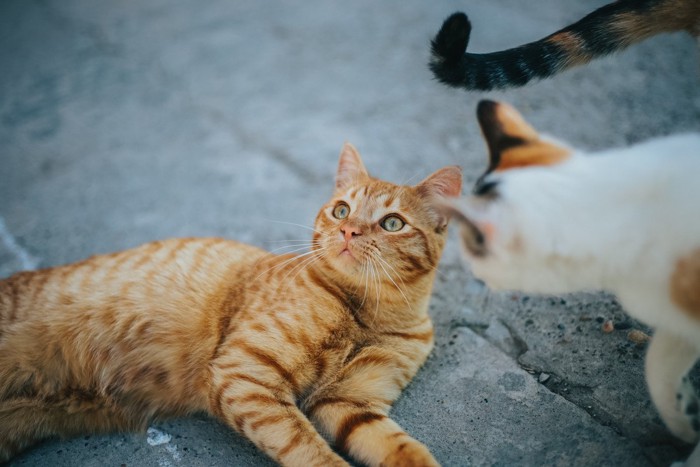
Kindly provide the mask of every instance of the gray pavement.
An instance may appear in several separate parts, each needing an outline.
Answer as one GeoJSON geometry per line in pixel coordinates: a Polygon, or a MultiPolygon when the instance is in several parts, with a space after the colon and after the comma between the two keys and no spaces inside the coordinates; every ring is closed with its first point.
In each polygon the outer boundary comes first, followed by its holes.
{"type": "MultiPolygon", "coordinates": [[[[428,42],[446,16],[458,9],[468,12],[474,25],[470,51],[489,51],[540,38],[606,2],[597,0],[493,0],[488,2],[399,0],[305,1],[150,0],[111,2],[80,0],[1,0],[0,9],[0,278],[23,268],[52,266],[162,238],[178,236],[227,236],[273,250],[281,241],[308,237],[305,229],[272,221],[311,224],[318,207],[330,194],[339,149],[346,139],[358,146],[371,173],[395,182],[415,181],[444,165],[461,164],[468,187],[485,167],[485,153],[474,116],[476,102],[484,96],[438,86],[427,70],[428,42]]],[[[437,346],[429,361],[395,406],[393,416],[446,466],[487,465],[666,465],[683,457],[688,448],[667,435],[651,404],[643,381],[643,349],[628,340],[626,333],[640,324],[627,319],[612,297],[595,293],[553,298],[491,293],[481,287],[459,261],[454,238],[445,252],[431,307],[437,330],[437,346]],[[625,329],[606,334],[600,331],[602,319],[613,319],[625,329]]],[[[538,128],[588,150],[626,145],[649,137],[699,128],[700,119],[699,63],[695,41],[681,33],[656,37],[626,52],[522,89],[487,95],[516,104],[538,128]]],[[[14,466],[247,466],[272,464],[250,444],[220,423],[203,416],[155,424],[150,434],[120,434],[44,442],[10,462],[14,466]]]]}

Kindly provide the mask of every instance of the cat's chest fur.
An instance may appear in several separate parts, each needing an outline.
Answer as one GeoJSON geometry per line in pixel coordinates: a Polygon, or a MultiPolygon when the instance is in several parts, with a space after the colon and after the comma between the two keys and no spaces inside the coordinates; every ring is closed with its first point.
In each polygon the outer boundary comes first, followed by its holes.
{"type": "Polygon", "coordinates": [[[230,328],[212,365],[213,371],[229,365],[231,354],[243,354],[251,366],[243,365],[242,371],[256,371],[252,368],[261,362],[271,363],[296,397],[299,405],[303,406],[325,388],[342,383],[357,386],[352,390],[357,393],[381,390],[385,386],[387,402],[397,397],[396,379],[409,381],[427,357],[432,347],[432,324],[427,315],[414,326],[399,330],[382,328],[375,321],[385,309],[366,294],[350,293],[328,282],[315,271],[303,271],[290,284],[284,274],[257,279],[239,290],[241,309],[231,322],[230,328]],[[290,287],[295,287],[294,293],[290,293],[290,287]]]}

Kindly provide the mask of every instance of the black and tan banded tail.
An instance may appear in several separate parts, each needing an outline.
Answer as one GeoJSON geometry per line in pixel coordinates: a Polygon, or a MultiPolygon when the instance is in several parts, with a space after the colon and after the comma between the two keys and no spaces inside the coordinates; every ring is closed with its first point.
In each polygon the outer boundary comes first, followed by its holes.
{"type": "Polygon", "coordinates": [[[483,54],[466,53],[472,26],[464,13],[455,13],[445,20],[441,29],[431,43],[432,55],[429,66],[439,81],[450,86],[483,91],[523,86],[532,80],[546,78],[566,69],[589,62],[593,59],[613,53],[661,32],[685,30],[696,36],[700,33],[700,0],[619,0],[598,9],[576,22],[540,40],[503,51],[483,54]]]}

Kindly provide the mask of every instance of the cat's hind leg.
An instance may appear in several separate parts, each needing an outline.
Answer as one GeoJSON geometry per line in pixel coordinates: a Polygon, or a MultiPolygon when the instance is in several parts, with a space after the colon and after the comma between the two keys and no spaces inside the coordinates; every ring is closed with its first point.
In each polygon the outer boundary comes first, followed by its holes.
{"type": "Polygon", "coordinates": [[[49,401],[36,398],[23,397],[0,401],[0,463],[5,462],[18,453],[44,439],[55,437],[68,437],[82,434],[95,433],[119,430],[132,430],[140,428],[134,420],[129,420],[124,414],[88,401],[49,401]]]}
{"type": "Polygon", "coordinates": [[[698,397],[688,378],[687,374],[700,356],[700,350],[699,346],[667,331],[659,330],[654,335],[646,356],[646,378],[652,399],[661,417],[671,432],[682,440],[691,443],[697,443],[700,436],[700,421],[698,397]]]}

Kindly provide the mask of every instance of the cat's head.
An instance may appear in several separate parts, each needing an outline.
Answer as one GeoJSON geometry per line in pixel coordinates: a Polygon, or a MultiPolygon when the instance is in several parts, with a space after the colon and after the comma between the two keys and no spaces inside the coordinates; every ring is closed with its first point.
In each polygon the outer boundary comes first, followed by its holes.
{"type": "Polygon", "coordinates": [[[540,292],[560,292],[577,287],[571,284],[571,262],[558,248],[565,249],[564,245],[558,244],[553,209],[561,210],[563,202],[551,193],[567,191],[567,182],[561,172],[573,158],[573,152],[562,145],[538,134],[515,109],[506,104],[483,100],[477,108],[477,116],[489,153],[489,164],[487,170],[477,181],[469,197],[445,203],[445,212],[453,216],[460,229],[459,235],[463,249],[474,275],[493,288],[540,292]]]}
{"type": "Polygon", "coordinates": [[[315,221],[314,249],[324,252],[322,261],[343,278],[353,283],[360,284],[374,280],[402,282],[407,283],[435,270],[446,238],[448,216],[435,206],[435,199],[458,196],[461,190],[462,176],[460,168],[453,166],[440,169],[415,186],[397,185],[374,178],[369,175],[357,150],[350,144],[345,144],[341,152],[336,178],[335,191],[329,202],[322,207],[315,221]]]}

